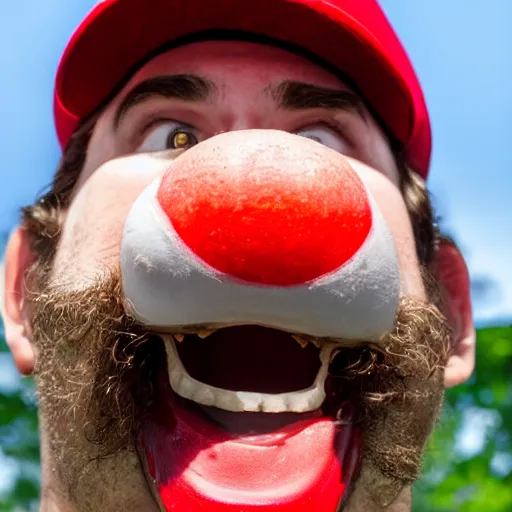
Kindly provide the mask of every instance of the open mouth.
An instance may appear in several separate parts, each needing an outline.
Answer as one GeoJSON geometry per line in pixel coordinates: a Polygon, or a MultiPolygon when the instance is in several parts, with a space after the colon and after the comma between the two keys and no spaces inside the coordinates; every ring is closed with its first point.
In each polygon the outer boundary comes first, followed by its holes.
{"type": "Polygon", "coordinates": [[[352,424],[350,410],[340,394],[329,391],[329,365],[342,346],[338,343],[255,325],[241,325],[190,332],[159,335],[165,345],[167,375],[161,377],[163,402],[158,404],[158,412],[145,423],[139,439],[146,468],[160,504],[167,510],[190,507],[191,495],[199,508],[221,511],[250,510],[266,505],[281,510],[336,510],[346,497],[348,488],[355,478],[360,457],[359,432],[352,424]]]}
{"type": "Polygon", "coordinates": [[[280,331],[256,326],[238,326],[191,335],[172,336],[165,339],[170,381],[174,392],[201,405],[233,412],[296,413],[310,412],[319,409],[325,397],[324,386],[330,358],[335,348],[333,344],[314,345],[305,338],[280,331]]]}

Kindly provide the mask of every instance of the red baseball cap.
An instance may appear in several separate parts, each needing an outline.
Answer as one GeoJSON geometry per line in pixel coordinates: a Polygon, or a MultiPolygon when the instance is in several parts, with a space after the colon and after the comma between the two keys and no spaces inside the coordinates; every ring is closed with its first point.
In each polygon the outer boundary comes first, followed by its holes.
{"type": "Polygon", "coordinates": [[[56,78],[54,111],[57,134],[62,147],[66,145],[79,121],[91,113],[149,56],[167,44],[187,36],[213,30],[228,30],[260,35],[300,47],[324,60],[348,77],[392,134],[404,145],[407,164],[422,177],[427,178],[431,149],[431,129],[423,94],[409,59],[388,20],[376,0],[104,0],[93,9],[74,33],[61,59],[56,78]]]}

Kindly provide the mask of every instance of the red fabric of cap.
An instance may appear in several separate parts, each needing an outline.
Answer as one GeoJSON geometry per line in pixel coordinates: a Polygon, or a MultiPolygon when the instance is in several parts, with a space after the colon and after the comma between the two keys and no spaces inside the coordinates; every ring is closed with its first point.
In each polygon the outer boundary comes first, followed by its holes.
{"type": "Polygon", "coordinates": [[[429,120],[422,91],[408,57],[376,0],[106,0],[95,7],[73,35],[64,53],[57,73],[54,110],[57,134],[62,147],[66,145],[78,122],[102,103],[135,65],[162,46],[181,37],[207,30],[237,30],[266,36],[299,46],[317,55],[333,65],[350,78],[397,139],[404,143],[408,165],[422,176],[427,177],[431,150],[431,136],[429,120]]]}

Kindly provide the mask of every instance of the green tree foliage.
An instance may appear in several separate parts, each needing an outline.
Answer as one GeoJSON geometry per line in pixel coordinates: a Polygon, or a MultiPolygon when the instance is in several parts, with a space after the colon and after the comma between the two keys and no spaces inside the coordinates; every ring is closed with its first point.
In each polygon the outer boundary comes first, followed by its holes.
{"type": "MultiPolygon", "coordinates": [[[[478,333],[476,372],[467,384],[448,390],[443,415],[438,428],[429,445],[422,479],[415,485],[413,511],[421,512],[512,512],[512,327],[480,329],[478,333]],[[473,447],[463,439],[473,439],[473,447]]],[[[32,380],[26,379],[14,390],[0,390],[0,456],[0,480],[11,474],[13,483],[0,494],[0,511],[36,511],[39,489],[39,460],[36,411],[32,380]]],[[[0,340],[0,356],[7,351],[4,342],[0,340]]],[[[6,362],[0,360],[0,366],[6,362]]]]}
{"type": "Polygon", "coordinates": [[[415,486],[415,502],[414,511],[429,512],[512,512],[512,327],[495,327],[478,330],[476,369],[471,379],[465,384],[448,390],[442,417],[438,428],[429,445],[422,480],[415,486]],[[461,446],[461,439],[468,438],[474,442],[461,446]]]}
{"type": "MultiPolygon", "coordinates": [[[[0,512],[17,512],[36,511],[40,485],[38,424],[34,385],[32,379],[22,379],[17,386],[9,386],[5,389],[0,388],[0,512]]],[[[7,374],[12,365],[4,340],[0,337],[0,372],[7,374]]]]}

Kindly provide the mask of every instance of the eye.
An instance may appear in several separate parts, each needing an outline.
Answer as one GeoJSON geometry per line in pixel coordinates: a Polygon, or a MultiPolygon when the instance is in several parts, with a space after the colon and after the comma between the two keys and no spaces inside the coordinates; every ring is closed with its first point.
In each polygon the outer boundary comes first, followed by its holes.
{"type": "Polygon", "coordinates": [[[333,128],[327,126],[317,125],[316,126],[308,127],[299,130],[296,134],[313,140],[343,154],[347,154],[349,147],[344,137],[333,128]]]}
{"type": "Polygon", "coordinates": [[[182,123],[168,121],[155,127],[145,138],[142,144],[138,147],[137,152],[158,152],[173,149],[189,149],[198,143],[198,139],[194,133],[194,129],[191,127],[182,123]]]}

